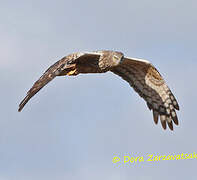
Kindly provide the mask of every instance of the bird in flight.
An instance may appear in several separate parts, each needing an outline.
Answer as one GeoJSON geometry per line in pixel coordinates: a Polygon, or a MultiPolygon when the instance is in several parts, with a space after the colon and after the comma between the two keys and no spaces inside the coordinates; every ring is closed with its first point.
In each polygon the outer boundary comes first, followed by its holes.
{"type": "Polygon", "coordinates": [[[22,101],[19,106],[18,112],[20,112],[28,101],[42,88],[49,82],[57,76],[75,76],[81,73],[104,73],[110,71],[118,75],[123,79],[129,83],[132,88],[145,100],[149,109],[152,110],[154,122],[157,124],[159,118],[163,128],[166,129],[166,123],[170,129],[173,130],[173,122],[178,126],[178,119],[175,111],[180,109],[176,99],[167,85],[161,75],[158,71],[149,61],[141,59],[125,57],[122,52],[112,51],[94,51],[92,52],[82,52],[74,53],[64,57],[48,68],[40,78],[34,83],[32,87],[27,93],[26,97],[22,101]]]}

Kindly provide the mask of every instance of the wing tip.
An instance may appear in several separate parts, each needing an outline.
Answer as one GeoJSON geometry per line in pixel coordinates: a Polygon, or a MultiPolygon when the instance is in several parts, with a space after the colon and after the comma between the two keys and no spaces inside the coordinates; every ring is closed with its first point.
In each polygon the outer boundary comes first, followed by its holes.
{"type": "MultiPolygon", "coordinates": [[[[165,115],[160,115],[160,121],[162,126],[165,131],[167,128],[166,124],[167,124],[170,130],[173,131],[174,129],[172,120],[174,120],[172,118],[165,115]]],[[[175,124],[177,125],[176,122],[175,124]]]]}
{"type": "Polygon", "coordinates": [[[24,107],[31,97],[32,96],[27,95],[21,102],[19,105],[18,112],[21,112],[24,107]]]}
{"type": "Polygon", "coordinates": [[[172,121],[168,122],[167,121],[168,126],[171,131],[173,131],[173,125],[172,121]]]}
{"type": "Polygon", "coordinates": [[[157,123],[158,125],[158,121],[159,113],[158,112],[153,110],[153,119],[156,125],[157,123]]]}
{"type": "Polygon", "coordinates": [[[180,108],[178,104],[178,103],[175,105],[174,106],[176,110],[180,110],[180,108]]]}

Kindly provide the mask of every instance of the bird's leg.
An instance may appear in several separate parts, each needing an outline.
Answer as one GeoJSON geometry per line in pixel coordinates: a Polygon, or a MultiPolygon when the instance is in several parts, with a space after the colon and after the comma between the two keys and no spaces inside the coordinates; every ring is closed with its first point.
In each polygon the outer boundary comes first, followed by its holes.
{"type": "Polygon", "coordinates": [[[68,76],[77,75],[78,73],[76,68],[72,70],[67,73],[68,76]]]}
{"type": "Polygon", "coordinates": [[[68,76],[66,75],[70,76],[79,74],[78,70],[77,72],[76,64],[73,64],[68,66],[57,76],[68,76]]]}
{"type": "Polygon", "coordinates": [[[78,73],[76,64],[73,64],[69,70],[66,75],[70,76],[79,74],[79,71],[78,73]]]}

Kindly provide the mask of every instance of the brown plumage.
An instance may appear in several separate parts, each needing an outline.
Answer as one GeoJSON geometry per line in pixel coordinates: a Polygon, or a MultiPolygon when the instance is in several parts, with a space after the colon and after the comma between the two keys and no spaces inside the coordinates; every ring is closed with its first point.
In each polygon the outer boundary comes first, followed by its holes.
{"type": "Polygon", "coordinates": [[[149,109],[152,110],[154,122],[157,124],[158,122],[158,118],[160,118],[161,124],[164,129],[166,129],[166,122],[169,128],[173,131],[173,122],[178,126],[178,119],[175,110],[179,110],[179,106],[174,96],[170,90],[162,77],[155,67],[149,62],[145,60],[133,58],[124,57],[123,53],[114,51],[93,51],[95,52],[74,53],[67,56],[58,61],[53,65],[47,69],[43,75],[36,81],[31,89],[27,93],[27,95],[21,103],[20,103],[18,111],[21,111],[27,102],[43,87],[49,82],[57,76],[72,75],[77,75],[81,73],[104,73],[110,71],[120,76],[130,84],[134,89],[146,102],[149,109]]]}

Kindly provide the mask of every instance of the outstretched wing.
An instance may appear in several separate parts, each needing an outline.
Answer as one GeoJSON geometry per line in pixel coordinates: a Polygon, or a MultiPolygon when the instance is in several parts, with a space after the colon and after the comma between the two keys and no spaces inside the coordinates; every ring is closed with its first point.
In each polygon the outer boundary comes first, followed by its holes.
{"type": "Polygon", "coordinates": [[[145,60],[138,59],[132,58],[124,58],[121,64],[110,71],[120,76],[129,83],[131,87],[133,87],[136,92],[146,101],[149,108],[149,109],[153,111],[153,115],[154,121],[157,125],[158,121],[158,117],[160,117],[160,120],[163,128],[166,129],[166,122],[171,130],[173,130],[173,121],[177,126],[178,124],[178,120],[175,109],[179,111],[179,106],[174,96],[162,77],[155,67],[149,62],[145,60]]]}
{"type": "Polygon", "coordinates": [[[71,54],[65,57],[58,61],[47,69],[43,75],[37,80],[29,91],[28,91],[26,96],[19,105],[19,107],[18,111],[20,112],[28,101],[41,89],[48,83],[52,80],[57,76],[68,75],[75,75],[79,73],[75,71],[78,65],[80,66],[78,68],[84,70],[82,71],[87,71],[87,73],[93,71],[93,72],[97,70],[96,69],[94,66],[89,66],[88,64],[91,60],[94,65],[95,61],[93,60],[98,60],[100,56],[98,53],[94,52],[90,53],[89,52],[85,52],[83,53],[77,53],[71,54]]]}

